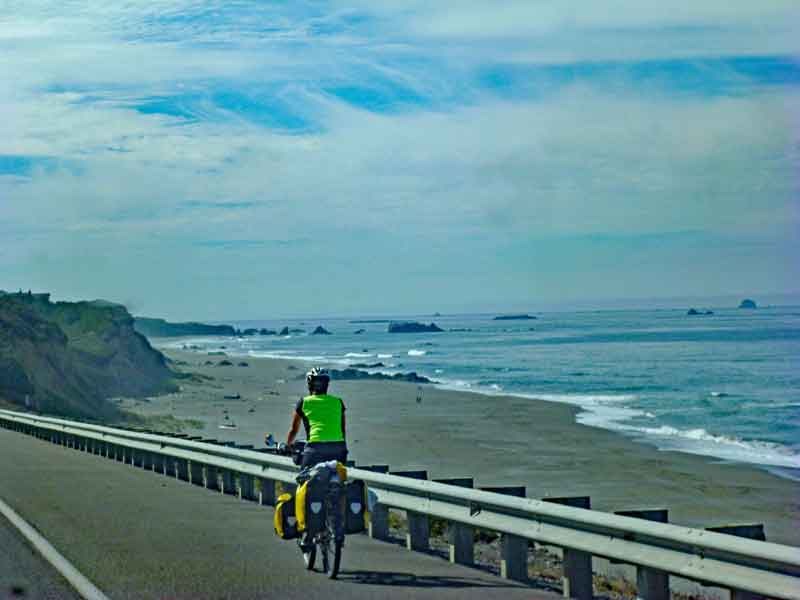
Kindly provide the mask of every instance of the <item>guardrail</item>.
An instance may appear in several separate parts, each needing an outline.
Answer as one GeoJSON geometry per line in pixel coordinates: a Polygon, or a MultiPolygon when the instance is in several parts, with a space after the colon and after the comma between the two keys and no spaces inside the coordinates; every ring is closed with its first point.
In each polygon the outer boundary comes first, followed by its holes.
{"type": "MultiPolygon", "coordinates": [[[[378,500],[370,515],[369,535],[378,539],[389,539],[389,508],[405,510],[408,517],[407,548],[414,550],[428,549],[429,518],[447,520],[451,562],[471,564],[473,560],[473,534],[475,529],[494,531],[501,535],[501,575],[515,579],[526,579],[529,540],[563,549],[564,596],[587,600],[592,597],[592,556],[637,566],[638,597],[648,600],[665,600],[670,597],[669,574],[731,591],[731,597],[740,600],[762,597],[800,599],[800,548],[754,540],[723,533],[652,521],[665,515],[631,511],[625,516],[575,507],[569,504],[588,505],[588,499],[535,500],[465,487],[472,481],[463,479],[446,483],[378,472],[386,469],[348,468],[349,477],[365,481],[378,500]]],[[[287,458],[268,455],[255,450],[188,437],[128,430],[10,411],[0,410],[0,426],[56,443],[113,459],[267,505],[274,505],[281,486],[293,486],[297,467],[287,458]]]]}

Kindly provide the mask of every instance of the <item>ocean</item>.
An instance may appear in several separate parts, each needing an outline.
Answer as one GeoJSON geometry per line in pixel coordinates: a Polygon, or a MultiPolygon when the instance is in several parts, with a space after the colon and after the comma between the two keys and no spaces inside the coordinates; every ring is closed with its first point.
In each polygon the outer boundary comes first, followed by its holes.
{"type": "Polygon", "coordinates": [[[298,319],[231,322],[239,328],[303,329],[288,336],[259,336],[239,338],[195,338],[168,342],[171,347],[196,346],[203,351],[223,351],[230,355],[292,359],[339,368],[349,365],[382,363],[368,370],[391,374],[412,371],[436,381],[436,385],[486,394],[489,403],[492,395],[507,394],[580,406],[577,422],[611,430],[666,450],[676,450],[762,466],[783,477],[800,479],[800,307],[773,307],[754,310],[712,308],[714,315],[688,316],[685,309],[620,310],[532,313],[536,320],[494,320],[495,314],[404,316],[388,315],[385,320],[434,322],[446,331],[439,333],[388,333],[386,322],[353,322],[359,319],[298,319]],[[308,335],[319,324],[333,335],[308,335]]]}

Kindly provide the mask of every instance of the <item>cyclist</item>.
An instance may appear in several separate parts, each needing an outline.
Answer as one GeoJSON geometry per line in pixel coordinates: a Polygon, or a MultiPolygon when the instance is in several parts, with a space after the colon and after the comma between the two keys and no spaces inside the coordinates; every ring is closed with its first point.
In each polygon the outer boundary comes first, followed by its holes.
{"type": "MultiPolygon", "coordinates": [[[[309,395],[300,399],[295,407],[286,443],[290,448],[294,442],[302,421],[304,426],[307,440],[302,457],[302,467],[312,467],[318,463],[336,460],[345,463],[348,453],[346,442],[345,407],[341,398],[327,394],[330,378],[328,370],[314,367],[306,375],[306,379],[309,395]]],[[[298,542],[304,553],[309,552],[313,547],[307,531],[298,542]]],[[[342,537],[341,523],[336,522],[337,538],[342,537]]],[[[336,542],[341,546],[341,539],[336,542]]]]}
{"type": "Polygon", "coordinates": [[[306,379],[309,395],[300,399],[295,407],[286,443],[289,447],[293,444],[302,421],[305,429],[307,442],[302,457],[302,467],[313,466],[321,462],[335,460],[345,463],[348,453],[346,442],[345,407],[341,398],[327,394],[330,378],[327,369],[314,367],[306,375],[306,379]]]}

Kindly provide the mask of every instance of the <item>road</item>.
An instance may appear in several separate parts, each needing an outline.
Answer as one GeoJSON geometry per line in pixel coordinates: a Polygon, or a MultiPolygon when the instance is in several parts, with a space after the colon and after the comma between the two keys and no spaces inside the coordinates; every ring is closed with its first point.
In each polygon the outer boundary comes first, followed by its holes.
{"type": "MultiPolygon", "coordinates": [[[[332,582],[319,573],[306,573],[294,542],[278,540],[272,530],[272,509],[96,456],[50,444],[22,434],[0,429],[0,497],[50,541],[78,570],[112,599],[145,598],[193,599],[250,598],[301,598],[305,600],[339,598],[536,598],[554,600],[559,596],[495,577],[480,570],[453,565],[439,557],[407,551],[394,544],[372,540],[363,535],[348,536],[340,579],[332,582]]],[[[21,560],[23,549],[13,551],[11,560],[18,561],[22,582],[37,579],[42,566],[31,557],[21,560]]],[[[32,593],[27,598],[49,597],[32,593]]],[[[0,537],[10,533],[0,528],[0,537]]]]}
{"type": "MultiPolygon", "coordinates": [[[[0,516],[0,600],[14,599],[77,600],[81,599],[60,576],[27,542],[10,523],[0,516]]],[[[0,482],[0,492],[5,486],[5,482],[0,482]]]]}

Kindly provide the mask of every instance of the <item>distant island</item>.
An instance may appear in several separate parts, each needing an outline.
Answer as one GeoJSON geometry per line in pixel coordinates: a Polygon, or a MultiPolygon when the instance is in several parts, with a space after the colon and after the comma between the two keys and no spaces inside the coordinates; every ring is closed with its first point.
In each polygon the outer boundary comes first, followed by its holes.
{"type": "MultiPolygon", "coordinates": [[[[136,331],[148,337],[169,337],[192,336],[237,336],[237,330],[233,327],[229,325],[211,325],[194,322],[173,323],[159,318],[136,317],[134,321],[134,327],[136,331]]],[[[252,335],[250,332],[244,335],[252,335]]]]}
{"type": "Polygon", "coordinates": [[[538,318],[527,314],[513,314],[511,315],[503,315],[496,316],[492,319],[496,321],[517,320],[534,320],[538,318]]]}
{"type": "Polygon", "coordinates": [[[690,308],[687,312],[688,317],[689,316],[695,316],[714,315],[713,311],[709,310],[701,311],[703,310],[698,310],[694,308],[690,308]]]}
{"type": "Polygon", "coordinates": [[[757,305],[755,301],[751,299],[746,299],[742,300],[739,306],[740,309],[756,309],[757,305]]]}
{"type": "Polygon", "coordinates": [[[359,320],[352,320],[348,323],[357,324],[368,324],[385,323],[389,323],[392,321],[389,319],[363,319],[359,320]]]}
{"type": "Polygon", "coordinates": [[[443,332],[444,330],[440,328],[434,323],[427,325],[417,322],[389,322],[388,329],[388,333],[415,333],[438,332],[443,332]]]}
{"type": "Polygon", "coordinates": [[[119,410],[107,400],[114,397],[142,397],[176,391],[175,379],[181,376],[169,368],[166,357],[151,347],[146,337],[135,330],[134,319],[124,306],[106,301],[51,302],[49,294],[28,293],[0,294],[0,399],[41,412],[91,419],[117,419],[122,416],[119,410]]]}

